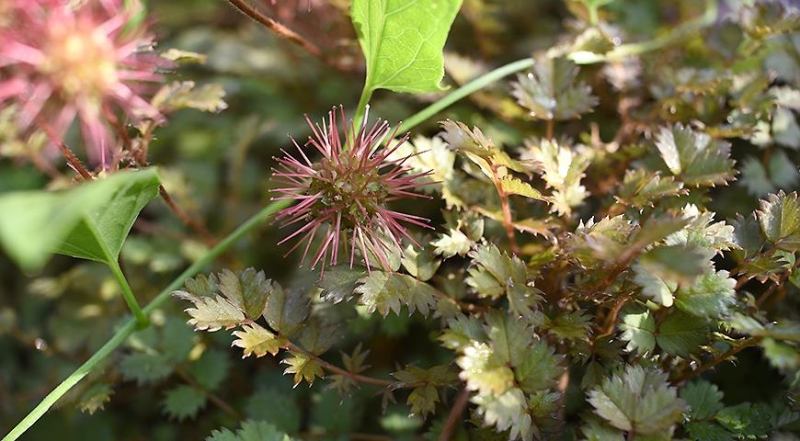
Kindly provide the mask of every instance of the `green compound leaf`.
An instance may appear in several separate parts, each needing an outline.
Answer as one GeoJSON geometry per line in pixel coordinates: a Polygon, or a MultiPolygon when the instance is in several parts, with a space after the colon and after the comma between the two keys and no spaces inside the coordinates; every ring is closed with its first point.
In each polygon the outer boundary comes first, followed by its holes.
{"type": "Polygon", "coordinates": [[[512,440],[521,439],[532,439],[534,428],[531,416],[528,412],[528,404],[524,394],[519,388],[511,388],[505,392],[497,395],[479,395],[470,400],[478,406],[478,411],[483,417],[485,424],[494,426],[498,432],[509,430],[508,439],[512,440]]]}
{"type": "Polygon", "coordinates": [[[440,83],[444,75],[443,47],[453,21],[461,5],[461,0],[353,0],[351,15],[367,64],[366,90],[387,89],[397,92],[416,93],[436,92],[442,90],[440,83]]]}
{"type": "Polygon", "coordinates": [[[638,313],[629,313],[624,315],[620,328],[622,332],[620,338],[628,343],[626,349],[631,352],[635,351],[642,354],[652,351],[655,347],[655,321],[648,309],[638,313]]]}
{"type": "Polygon", "coordinates": [[[264,316],[271,328],[287,338],[291,337],[295,333],[302,327],[309,314],[310,307],[308,298],[303,290],[299,289],[284,289],[276,283],[274,283],[264,311],[264,316]]]}
{"type": "Polygon", "coordinates": [[[306,355],[301,353],[291,353],[280,362],[288,365],[283,374],[294,374],[294,380],[295,386],[304,381],[308,382],[310,387],[317,377],[323,377],[324,373],[320,364],[306,355]]]}
{"type": "Polygon", "coordinates": [[[640,366],[627,366],[624,371],[605,380],[601,386],[590,391],[588,400],[595,408],[596,413],[615,427],[627,431],[634,431],[638,434],[647,435],[669,430],[676,422],[680,421],[686,406],[683,400],[677,397],[677,390],[669,385],[666,374],[660,371],[646,370],[640,366]]]}
{"type": "Polygon", "coordinates": [[[0,243],[13,260],[28,271],[37,271],[44,265],[52,254],[56,253],[103,262],[115,261],[134,221],[143,207],[157,195],[160,182],[155,169],[151,168],[143,171],[121,172],[108,178],[81,185],[63,192],[30,191],[9,193],[0,198],[0,243]]]}
{"type": "Polygon", "coordinates": [[[691,353],[697,352],[702,344],[706,343],[708,339],[709,331],[708,325],[706,319],[689,315],[679,311],[671,311],[661,323],[656,336],[656,342],[661,349],[670,354],[686,357],[691,353]]]}
{"type": "Polygon", "coordinates": [[[480,342],[472,342],[463,349],[463,353],[456,361],[461,370],[459,377],[467,383],[467,389],[477,391],[479,395],[501,395],[512,387],[514,383],[514,373],[507,365],[507,360],[503,360],[488,344],[480,342]]]}
{"type": "Polygon", "coordinates": [[[325,300],[333,303],[337,303],[351,299],[357,286],[359,280],[368,273],[362,268],[351,268],[347,265],[337,265],[326,270],[316,285],[322,289],[320,296],[325,300]]]}
{"type": "Polygon", "coordinates": [[[439,338],[443,346],[452,350],[460,350],[473,341],[477,341],[486,339],[486,335],[481,323],[476,317],[472,316],[468,317],[460,314],[447,322],[447,327],[439,338]]]}
{"type": "Polygon", "coordinates": [[[476,265],[468,270],[469,276],[466,280],[467,284],[475,289],[481,297],[496,297],[506,293],[512,311],[522,316],[529,316],[533,313],[533,309],[542,298],[539,290],[528,285],[527,269],[525,263],[515,256],[509,257],[506,253],[502,252],[493,244],[481,245],[468,254],[476,265]]]}
{"type": "Polygon", "coordinates": [[[787,195],[781,190],[777,195],[773,194],[769,195],[767,199],[760,201],[760,208],[756,213],[761,226],[762,231],[769,240],[776,243],[778,247],[790,251],[796,251],[800,234],[800,206],[797,193],[793,192],[787,195]],[[780,246],[783,242],[793,245],[789,248],[780,246]]]}
{"type": "MultiPolygon", "coordinates": [[[[404,251],[401,262],[404,268],[414,277],[423,282],[431,279],[436,272],[442,262],[434,256],[434,247],[429,246],[422,249],[418,249],[412,245],[408,245],[404,251]]],[[[422,244],[429,241],[423,240],[422,244]]]]}
{"type": "Polygon", "coordinates": [[[240,307],[224,297],[217,295],[213,297],[192,298],[181,295],[182,294],[173,293],[187,299],[193,302],[195,307],[184,310],[192,317],[188,322],[190,325],[194,326],[196,330],[206,330],[212,332],[223,328],[230,329],[248,321],[240,307]]]}
{"type": "Polygon", "coordinates": [[[500,186],[503,191],[509,194],[519,195],[531,199],[543,201],[547,201],[550,200],[540,192],[532,187],[532,186],[524,182],[517,178],[508,175],[502,177],[500,180],[500,186]]]}
{"type": "Polygon", "coordinates": [[[724,427],[735,434],[740,438],[748,438],[765,437],[771,431],[771,413],[765,405],[758,403],[754,405],[748,402],[733,406],[727,407],[719,411],[716,416],[716,420],[724,427]]]}
{"type": "Polygon", "coordinates": [[[227,352],[215,349],[204,352],[200,358],[189,366],[188,371],[197,382],[206,389],[210,391],[217,389],[227,376],[230,368],[230,360],[227,352]]]}
{"type": "Polygon", "coordinates": [[[201,391],[189,385],[180,385],[167,391],[162,404],[165,413],[171,418],[181,421],[187,418],[193,419],[197,414],[206,404],[206,395],[201,391]]]}
{"type": "Polygon", "coordinates": [[[103,410],[106,403],[110,401],[112,393],[114,392],[110,384],[103,382],[95,382],[85,391],[81,395],[78,400],[78,406],[82,412],[87,412],[91,415],[99,410],[103,410]]]}
{"type": "Polygon", "coordinates": [[[157,381],[166,377],[173,372],[173,367],[169,359],[166,355],[156,353],[152,354],[139,352],[135,352],[127,355],[122,358],[119,364],[120,371],[124,379],[130,381],[134,380],[140,385],[157,381]]]}
{"type": "Polygon", "coordinates": [[[654,202],[667,197],[680,195],[686,193],[682,182],[676,182],[673,176],[662,177],[658,172],[651,172],[643,169],[627,170],[620,189],[617,195],[615,196],[617,200],[627,205],[642,208],[648,206],[652,206],[654,202]]]}
{"type": "Polygon", "coordinates": [[[415,415],[425,417],[429,414],[435,412],[436,405],[439,401],[439,397],[437,389],[432,384],[427,384],[421,387],[414,388],[407,399],[407,403],[411,408],[410,415],[415,415]]]}
{"type": "Polygon", "coordinates": [[[224,296],[233,303],[237,305],[245,314],[248,319],[256,319],[264,312],[264,308],[268,297],[273,288],[271,281],[267,280],[262,270],[257,272],[254,268],[248,268],[235,273],[228,269],[224,269],[219,275],[219,289],[224,296]]]}
{"type": "Polygon", "coordinates": [[[732,441],[735,439],[734,434],[728,431],[718,424],[706,421],[699,421],[697,422],[691,422],[685,425],[685,427],[688,432],[690,438],[694,441],[732,441]]]}
{"type": "Polygon", "coordinates": [[[205,441],[293,441],[294,439],[281,431],[273,425],[264,421],[258,421],[248,420],[243,422],[240,429],[235,433],[227,429],[214,430],[209,438],[208,436],[205,441]]]}
{"type": "Polygon", "coordinates": [[[712,271],[706,272],[691,284],[679,287],[675,294],[675,304],[681,310],[692,315],[717,319],[728,314],[730,308],[735,302],[735,289],[736,281],[730,277],[727,271],[722,270],[716,272],[712,271]]]}
{"type": "Polygon", "coordinates": [[[669,128],[662,128],[658,136],[656,144],[662,158],[671,172],[688,186],[707,186],[724,185],[735,177],[734,162],[730,157],[730,144],[712,139],[709,135],[698,133],[689,128],[679,124],[669,128]]]}
{"type": "Polygon", "coordinates": [[[693,420],[704,420],[714,416],[717,412],[723,408],[722,400],[723,395],[715,385],[703,380],[699,380],[689,384],[680,391],[680,397],[685,400],[689,407],[688,412],[689,417],[693,420]]]}
{"type": "Polygon", "coordinates": [[[529,110],[531,116],[541,120],[563,120],[576,118],[583,114],[591,111],[598,103],[598,99],[592,95],[591,87],[582,82],[576,82],[579,69],[575,63],[565,58],[553,58],[543,55],[538,56],[532,72],[525,75],[518,75],[517,80],[513,85],[513,95],[521,106],[529,110]]]}
{"type": "Polygon", "coordinates": [[[407,307],[410,315],[415,311],[419,311],[423,316],[427,316],[437,305],[435,288],[407,275],[377,271],[372,271],[369,275],[359,280],[360,285],[356,288],[355,292],[361,294],[361,301],[367,308],[370,313],[377,311],[385,317],[391,311],[398,315],[403,305],[407,307]]]}
{"type": "Polygon", "coordinates": [[[247,357],[253,355],[260,358],[268,353],[275,355],[288,343],[286,339],[275,334],[255,323],[243,326],[243,331],[236,331],[232,334],[238,338],[231,345],[242,348],[244,353],[243,357],[247,357]]]}

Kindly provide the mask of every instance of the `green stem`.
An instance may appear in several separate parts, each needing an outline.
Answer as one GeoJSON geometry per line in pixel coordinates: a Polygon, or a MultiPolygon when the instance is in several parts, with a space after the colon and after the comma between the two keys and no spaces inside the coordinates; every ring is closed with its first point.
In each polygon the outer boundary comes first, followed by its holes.
{"type": "Polygon", "coordinates": [[[528,59],[519,60],[498,68],[462,86],[438,101],[432,104],[413,115],[401,123],[398,134],[407,132],[424,121],[463,98],[489,85],[510,74],[531,68],[534,64],[534,59],[526,58],[528,59]]]}
{"type": "Polygon", "coordinates": [[[149,324],[148,319],[142,310],[132,291],[128,282],[123,273],[118,261],[118,257],[110,251],[105,241],[93,222],[86,222],[88,228],[94,236],[103,253],[107,265],[111,271],[122,291],[123,297],[128,305],[136,320],[139,329],[145,329],[149,324]]]}
{"type": "MultiPolygon", "coordinates": [[[[137,319],[130,319],[121,327],[109,341],[105,344],[82,365],[61,383],[36,406],[9,434],[4,437],[2,441],[13,441],[17,439],[39,419],[43,416],[45,412],[119,346],[137,329],[137,319]]],[[[277,201],[269,205],[249,219],[212,249],[189,267],[147,305],[143,308],[143,312],[148,315],[161,306],[169,297],[172,291],[180,288],[186,280],[195,275],[238,241],[242,237],[277,211],[289,205],[292,201],[277,201]]]]}
{"type": "Polygon", "coordinates": [[[355,134],[359,131],[364,122],[363,120],[365,116],[367,107],[371,98],[373,91],[373,89],[366,87],[366,84],[369,84],[367,79],[365,87],[362,91],[356,111],[354,122],[355,134]]]}
{"type": "Polygon", "coordinates": [[[143,329],[149,326],[149,320],[148,318],[139,305],[121,268],[117,260],[110,259],[107,263],[118,283],[122,291],[123,297],[131,310],[136,320],[139,329],[143,329]]]}

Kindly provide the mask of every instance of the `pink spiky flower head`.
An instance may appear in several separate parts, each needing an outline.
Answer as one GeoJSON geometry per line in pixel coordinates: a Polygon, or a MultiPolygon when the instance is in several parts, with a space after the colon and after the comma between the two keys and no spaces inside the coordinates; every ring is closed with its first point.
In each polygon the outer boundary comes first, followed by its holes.
{"type": "Polygon", "coordinates": [[[285,151],[283,158],[276,158],[279,169],[274,169],[273,179],[282,187],[272,190],[280,194],[274,200],[292,200],[298,203],[277,213],[276,220],[286,219],[283,226],[299,224],[299,228],[279,243],[298,240],[289,253],[305,243],[302,262],[308,258],[311,245],[317,232],[325,232],[321,243],[310,259],[312,268],[321,263],[323,272],[326,261],[334,266],[339,259],[340,244],[346,251],[349,245],[349,261],[352,268],[358,250],[367,268],[380,267],[387,271],[392,271],[389,254],[402,251],[402,238],[415,242],[403,224],[412,224],[428,228],[427,219],[391,210],[386,205],[397,199],[423,197],[411,190],[425,184],[417,180],[431,172],[411,174],[404,164],[408,157],[396,159],[391,156],[408,137],[395,141],[396,129],[391,134],[391,140],[384,149],[381,145],[390,132],[388,122],[377,121],[369,129],[367,125],[368,113],[361,129],[356,131],[352,121],[340,135],[339,121],[345,121],[343,107],[331,110],[321,126],[314,124],[306,117],[313,133],[306,144],[314,147],[323,157],[314,163],[293,138],[299,156],[293,156],[285,151]]]}
{"type": "Polygon", "coordinates": [[[118,147],[108,121],[115,120],[118,109],[126,118],[137,120],[143,117],[161,119],[159,112],[139,95],[141,83],[162,80],[154,71],[165,63],[151,51],[152,41],[140,25],[133,25],[131,18],[138,10],[134,1],[126,10],[119,0],[96,0],[81,2],[65,0],[1,0],[10,19],[0,25],[0,103],[9,101],[19,106],[19,127],[24,130],[31,126],[37,118],[49,126],[55,135],[61,137],[75,120],[79,121],[86,150],[92,162],[106,165],[118,147]]]}

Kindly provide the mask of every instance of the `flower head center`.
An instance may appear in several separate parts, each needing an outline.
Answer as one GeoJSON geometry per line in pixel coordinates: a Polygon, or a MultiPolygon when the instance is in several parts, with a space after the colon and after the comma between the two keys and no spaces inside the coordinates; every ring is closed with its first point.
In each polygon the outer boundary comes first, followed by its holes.
{"type": "Polygon", "coordinates": [[[80,96],[99,100],[106,96],[118,81],[114,42],[89,22],[86,27],[76,23],[71,26],[66,24],[53,26],[50,31],[48,44],[44,47],[45,61],[39,68],[43,73],[51,77],[58,87],[66,100],[80,96]]]}
{"type": "Polygon", "coordinates": [[[312,215],[332,210],[341,211],[343,215],[342,221],[349,227],[366,224],[375,213],[379,207],[385,204],[390,188],[382,179],[379,169],[375,167],[367,168],[358,164],[358,158],[348,155],[339,156],[339,162],[329,159],[322,160],[317,165],[317,174],[313,177],[309,189],[311,193],[320,193],[320,198],[316,207],[312,208],[312,215]]]}

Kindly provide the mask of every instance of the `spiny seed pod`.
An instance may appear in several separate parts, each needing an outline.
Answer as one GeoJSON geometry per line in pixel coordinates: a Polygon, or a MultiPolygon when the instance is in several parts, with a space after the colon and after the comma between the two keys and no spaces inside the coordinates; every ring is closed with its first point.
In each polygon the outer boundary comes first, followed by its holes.
{"type": "Polygon", "coordinates": [[[423,197],[411,190],[426,183],[417,181],[431,172],[412,174],[404,164],[408,157],[396,158],[391,156],[408,137],[395,141],[396,128],[385,148],[381,145],[391,131],[388,122],[377,121],[368,129],[366,116],[363,125],[357,132],[352,121],[340,134],[339,121],[345,121],[344,110],[342,106],[331,110],[321,126],[314,124],[306,117],[313,134],[305,145],[314,147],[323,157],[313,163],[296,141],[291,139],[299,154],[295,157],[282,150],[284,156],[276,159],[279,169],[273,169],[273,179],[281,186],[273,191],[280,194],[274,200],[294,200],[298,203],[277,213],[276,220],[286,220],[282,227],[299,224],[300,228],[282,240],[279,244],[298,239],[291,252],[305,242],[302,262],[306,261],[315,235],[324,229],[324,238],[311,259],[311,268],[321,263],[323,272],[326,261],[333,266],[339,261],[340,245],[349,250],[349,261],[352,268],[357,249],[367,268],[379,266],[388,272],[392,270],[388,255],[402,251],[401,241],[404,237],[415,243],[403,224],[412,224],[428,228],[427,219],[391,210],[386,205],[397,199],[423,197]]]}

